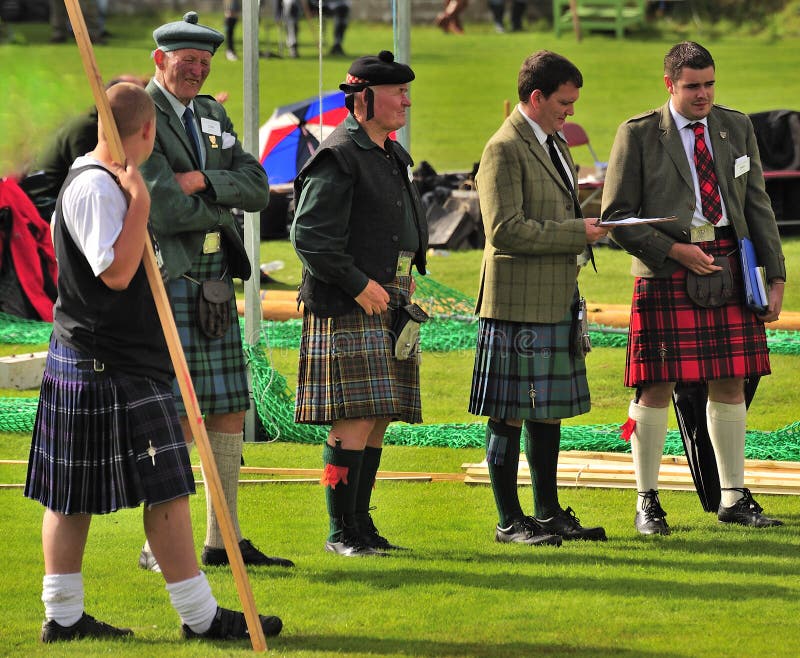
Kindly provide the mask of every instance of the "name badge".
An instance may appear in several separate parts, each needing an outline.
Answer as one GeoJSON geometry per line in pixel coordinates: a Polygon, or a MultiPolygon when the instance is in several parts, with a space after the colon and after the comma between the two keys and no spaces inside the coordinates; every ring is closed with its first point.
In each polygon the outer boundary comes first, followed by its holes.
{"type": "Polygon", "coordinates": [[[750,157],[746,155],[736,158],[734,165],[734,177],[737,178],[750,170],[750,157]]]}
{"type": "Polygon", "coordinates": [[[210,119],[206,117],[201,117],[201,128],[204,133],[211,135],[221,136],[221,129],[220,122],[215,120],[210,119]]]}

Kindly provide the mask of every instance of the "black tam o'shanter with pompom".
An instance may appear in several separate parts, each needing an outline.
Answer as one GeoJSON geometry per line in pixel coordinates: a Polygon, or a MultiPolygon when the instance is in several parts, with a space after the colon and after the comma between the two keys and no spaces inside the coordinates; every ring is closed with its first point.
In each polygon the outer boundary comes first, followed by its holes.
{"type": "Polygon", "coordinates": [[[345,105],[353,113],[353,93],[367,89],[367,121],[373,117],[373,95],[370,87],[391,84],[402,84],[415,80],[415,74],[409,66],[395,61],[393,53],[384,49],[377,56],[371,55],[358,58],[351,65],[348,71],[345,82],[338,87],[347,94],[345,105]]]}

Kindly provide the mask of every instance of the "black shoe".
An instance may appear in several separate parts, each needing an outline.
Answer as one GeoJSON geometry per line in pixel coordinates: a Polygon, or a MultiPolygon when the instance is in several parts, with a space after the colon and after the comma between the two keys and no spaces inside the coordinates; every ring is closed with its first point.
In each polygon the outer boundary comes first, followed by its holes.
{"type": "Polygon", "coordinates": [[[749,489],[745,488],[739,489],[732,489],[740,492],[744,495],[730,507],[723,507],[721,504],[718,510],[718,521],[725,523],[731,523],[753,527],[771,527],[783,525],[783,521],[768,517],[762,514],[763,509],[754,499],[749,489]]]}
{"type": "Polygon", "coordinates": [[[345,57],[345,52],[340,44],[334,44],[329,51],[329,55],[334,56],[338,56],[345,57]]]}
{"type": "Polygon", "coordinates": [[[380,535],[372,520],[371,515],[367,514],[365,518],[359,517],[358,524],[358,532],[361,540],[367,547],[383,551],[390,550],[411,550],[407,548],[393,544],[384,537],[380,535]]]}
{"type": "Polygon", "coordinates": [[[583,528],[571,507],[569,507],[565,510],[561,510],[549,519],[545,520],[536,518],[537,523],[546,531],[560,536],[565,540],[575,540],[606,541],[607,537],[603,527],[589,527],[583,528]]]}
{"type": "MultiPolygon", "coordinates": [[[[240,612],[218,607],[210,628],[205,633],[197,633],[184,623],[181,628],[183,637],[187,639],[199,639],[232,640],[246,639],[250,637],[244,614],[240,612]]],[[[268,637],[278,636],[282,629],[282,620],[276,616],[259,615],[260,621],[264,635],[268,637]]]]}
{"type": "Polygon", "coordinates": [[[299,58],[299,55],[297,46],[290,46],[289,49],[289,57],[293,59],[295,59],[299,58]]]}
{"type": "MultiPolygon", "coordinates": [[[[259,550],[247,539],[242,539],[239,543],[239,547],[241,552],[244,564],[251,566],[270,566],[293,567],[294,563],[288,559],[277,557],[271,557],[266,555],[259,550]]],[[[205,546],[201,555],[201,560],[204,566],[220,566],[229,565],[229,560],[225,548],[214,548],[205,546]]]]}
{"type": "Polygon", "coordinates": [[[639,533],[646,535],[660,534],[665,536],[670,534],[670,529],[665,519],[666,513],[662,508],[658,496],[658,491],[651,489],[645,492],[639,492],[638,495],[644,498],[642,506],[642,510],[636,513],[635,522],[635,526],[639,533]]]}
{"type": "Polygon", "coordinates": [[[41,639],[45,644],[59,641],[66,641],[84,638],[116,638],[133,636],[133,630],[126,628],[117,628],[95,619],[84,612],[81,618],[73,625],[66,627],[62,626],[53,620],[45,621],[42,626],[41,639]]]}
{"type": "Polygon", "coordinates": [[[342,533],[340,541],[326,541],[325,546],[326,551],[347,557],[388,556],[388,553],[367,545],[362,535],[359,534],[352,528],[342,533]]]}
{"type": "Polygon", "coordinates": [[[495,541],[501,543],[522,543],[530,545],[547,545],[560,546],[562,543],[562,538],[545,530],[533,517],[526,516],[515,520],[511,524],[508,528],[502,528],[496,525],[495,541]]]}

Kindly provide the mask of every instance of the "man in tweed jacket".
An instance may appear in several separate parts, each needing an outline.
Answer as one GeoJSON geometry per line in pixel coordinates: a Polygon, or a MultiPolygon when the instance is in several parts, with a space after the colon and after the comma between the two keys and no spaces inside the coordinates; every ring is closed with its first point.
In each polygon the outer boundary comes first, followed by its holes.
{"type": "MultiPolygon", "coordinates": [[[[244,415],[250,401],[232,278],[249,279],[251,267],[231,209],[236,208],[257,213],[267,205],[269,192],[267,176],[257,159],[244,150],[222,105],[212,97],[198,94],[210,71],[212,56],[223,40],[222,34],[198,23],[197,13],[188,12],[183,20],[162,25],[152,33],[158,47],[153,53],[155,75],[146,88],[156,104],[157,126],[154,152],[141,168],[152,198],[150,221],[168,275],[167,290],[178,330],[212,449],[245,564],[292,566],[291,560],[266,556],[240,535],[237,510],[237,493],[242,451],[244,415]],[[200,326],[196,310],[204,281],[226,282],[229,292],[227,325],[211,331],[200,326]]],[[[219,524],[208,496],[207,501],[207,533],[201,561],[206,565],[228,564],[219,524]]],[[[191,433],[177,383],[173,388],[187,442],[191,442],[191,433]]],[[[151,569],[158,568],[146,546],[140,558],[140,567],[151,569]]]]}
{"type": "Polygon", "coordinates": [[[780,525],[780,521],[766,517],[743,483],[746,410],[743,379],[770,373],[764,323],[776,320],[780,311],[786,272],[778,231],[764,183],[760,158],[752,124],[745,114],[714,104],[715,65],[710,53],[698,43],[686,42],[673,46],[664,59],[664,81],[670,97],[662,107],[629,119],[619,127],[612,150],[603,195],[603,219],[678,216],[675,221],[616,228],[612,237],[633,256],[634,291],[624,383],[638,390],[629,408],[629,426],[638,492],[635,525],[640,534],[670,534],[658,496],[658,475],[667,428],[668,408],[676,382],[708,385],[707,424],[722,489],[718,517],[719,521],[757,527],[780,525]],[[769,307],[758,316],[744,304],[736,239],[750,236],[769,283],[769,307]],[[706,277],[722,270],[721,262],[733,272],[732,298],[713,307],[696,305],[687,294],[687,273],[706,277]]]}
{"type": "Polygon", "coordinates": [[[541,50],[525,59],[518,77],[519,104],[485,147],[476,179],[486,237],[477,304],[480,326],[469,411],[488,418],[486,438],[487,458],[499,520],[494,537],[500,542],[560,545],[562,539],[605,540],[604,528],[583,528],[571,508],[562,509],[558,500],[556,477],[560,439],[560,419],[586,413],[590,406],[583,351],[574,349],[575,321],[579,302],[577,286],[579,255],[607,232],[592,219],[583,219],[575,191],[576,170],[560,130],[578,98],[583,76],[565,57],[541,50]],[[523,515],[517,494],[517,476],[523,420],[526,429],[525,448],[534,487],[535,517],[523,515]]]}

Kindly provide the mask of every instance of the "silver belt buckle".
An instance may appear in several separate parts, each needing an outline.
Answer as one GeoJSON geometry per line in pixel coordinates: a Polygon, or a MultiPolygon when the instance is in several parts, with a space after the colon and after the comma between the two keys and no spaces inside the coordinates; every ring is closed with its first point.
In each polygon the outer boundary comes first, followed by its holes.
{"type": "Polygon", "coordinates": [[[204,239],[202,254],[211,254],[219,252],[221,248],[221,235],[219,231],[207,232],[204,239]]]}
{"type": "Polygon", "coordinates": [[[411,271],[412,257],[404,255],[399,255],[398,258],[396,270],[396,276],[409,276],[411,271]]]}
{"type": "Polygon", "coordinates": [[[690,231],[690,238],[692,243],[696,243],[713,241],[715,237],[714,225],[708,223],[700,226],[692,227],[690,231]]]}

